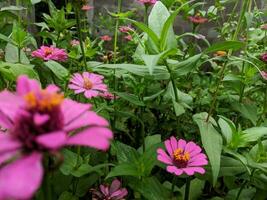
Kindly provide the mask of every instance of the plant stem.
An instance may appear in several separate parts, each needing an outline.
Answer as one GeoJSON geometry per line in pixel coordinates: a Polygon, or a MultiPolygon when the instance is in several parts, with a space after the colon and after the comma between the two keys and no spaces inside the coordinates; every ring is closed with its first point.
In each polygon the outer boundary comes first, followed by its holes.
{"type": "Polygon", "coordinates": [[[77,6],[76,4],[75,9],[76,22],[77,26],[78,34],[80,45],[81,50],[82,52],[83,66],[83,70],[87,71],[87,65],[85,52],[83,42],[81,28],[81,24],[80,13],[78,8],[78,4],[77,6]]]}
{"type": "Polygon", "coordinates": [[[262,115],[263,119],[264,120],[266,116],[267,104],[267,87],[265,87],[265,91],[264,102],[264,106],[262,115]]]}
{"type": "Polygon", "coordinates": [[[174,92],[175,97],[175,101],[178,102],[179,100],[178,94],[175,82],[175,80],[172,75],[172,71],[168,65],[167,61],[165,60],[164,62],[167,69],[170,75],[170,78],[174,92]]]}
{"type": "Polygon", "coordinates": [[[189,196],[190,190],[190,182],[191,182],[190,178],[187,178],[186,180],[186,184],[185,191],[184,200],[189,200],[190,198],[190,194],[189,196]]]}
{"type": "Polygon", "coordinates": [[[145,5],[145,11],[144,18],[144,22],[147,26],[148,24],[148,7],[149,6],[145,5]]]}

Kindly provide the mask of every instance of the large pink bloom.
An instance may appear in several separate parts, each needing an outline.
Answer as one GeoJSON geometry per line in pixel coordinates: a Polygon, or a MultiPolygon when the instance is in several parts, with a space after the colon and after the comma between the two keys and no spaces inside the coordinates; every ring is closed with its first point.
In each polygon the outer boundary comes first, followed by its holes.
{"type": "Polygon", "coordinates": [[[94,199],[101,200],[123,200],[126,195],[127,197],[128,192],[126,188],[121,188],[121,183],[118,179],[114,179],[116,180],[113,180],[110,186],[106,185],[100,185],[100,191],[94,190],[92,190],[94,199]]]}
{"type": "Polygon", "coordinates": [[[207,158],[205,154],[201,153],[202,149],[197,145],[193,142],[188,142],[188,144],[185,140],[181,139],[177,141],[175,137],[171,137],[170,139],[165,141],[165,146],[167,150],[167,154],[163,149],[159,148],[157,151],[158,154],[157,159],[162,162],[168,165],[167,167],[167,171],[174,174],[178,176],[184,173],[191,176],[192,175],[197,172],[201,174],[205,174],[205,168],[204,170],[203,166],[208,164],[207,158]]]}
{"type": "Polygon", "coordinates": [[[0,132],[0,200],[14,199],[19,200],[30,199],[39,187],[42,181],[43,174],[42,159],[44,153],[52,153],[67,145],[79,145],[91,147],[102,150],[108,149],[113,135],[111,131],[107,128],[108,122],[94,112],[89,110],[92,105],[78,103],[69,99],[64,99],[63,95],[59,93],[59,89],[52,84],[45,89],[41,89],[37,81],[28,79],[26,76],[19,76],[17,84],[17,92],[13,93],[6,91],[0,92],[0,128],[7,130],[4,132],[0,132]]]}
{"type": "Polygon", "coordinates": [[[66,49],[61,49],[51,46],[41,46],[40,49],[37,50],[32,52],[32,57],[36,57],[41,59],[45,61],[52,60],[57,61],[61,61],[63,62],[67,60],[68,56],[65,50],[66,49]]]}
{"type": "Polygon", "coordinates": [[[84,93],[85,97],[91,99],[89,98],[100,96],[101,93],[107,92],[107,85],[103,83],[103,78],[105,78],[101,75],[96,74],[87,72],[83,72],[82,74],[76,73],[73,75],[70,81],[69,88],[73,90],[76,94],[83,93],[84,93]]]}

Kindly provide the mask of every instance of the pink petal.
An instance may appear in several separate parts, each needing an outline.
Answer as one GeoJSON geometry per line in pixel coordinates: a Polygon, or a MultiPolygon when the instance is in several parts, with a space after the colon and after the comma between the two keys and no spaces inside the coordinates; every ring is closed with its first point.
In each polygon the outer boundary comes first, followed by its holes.
{"type": "Polygon", "coordinates": [[[79,128],[87,126],[108,126],[109,124],[107,120],[100,116],[95,113],[96,112],[91,111],[87,111],[82,115],[78,117],[66,126],[64,128],[65,131],[71,131],[76,129],[79,128]]]}
{"type": "Polygon", "coordinates": [[[87,111],[91,108],[91,106],[90,104],[86,104],[78,103],[69,99],[65,99],[62,105],[62,110],[64,117],[64,121],[66,126],[74,120],[76,120],[76,118],[81,116],[87,111]]]}
{"type": "Polygon", "coordinates": [[[71,84],[68,85],[69,89],[75,90],[84,89],[83,86],[71,84]]]}
{"type": "Polygon", "coordinates": [[[80,145],[87,146],[98,149],[102,150],[106,150],[108,149],[110,145],[110,141],[113,137],[113,133],[108,128],[98,127],[91,127],[93,128],[89,128],[69,138],[66,144],[73,145],[80,145]]]}
{"type": "Polygon", "coordinates": [[[189,142],[189,144],[188,142],[185,148],[185,151],[189,152],[191,156],[192,157],[201,152],[202,149],[197,145],[193,142],[189,142]]]}
{"type": "Polygon", "coordinates": [[[175,137],[173,135],[170,139],[171,145],[174,152],[178,147],[178,143],[175,137]]]}
{"type": "Polygon", "coordinates": [[[47,91],[51,93],[56,93],[60,91],[60,88],[55,85],[51,84],[46,87],[46,91],[47,91]]]}
{"type": "Polygon", "coordinates": [[[94,90],[103,91],[105,91],[103,92],[107,91],[107,85],[103,84],[97,84],[93,85],[92,89],[94,90]]]}
{"type": "Polygon", "coordinates": [[[184,172],[180,169],[179,169],[175,166],[167,166],[167,169],[165,169],[169,172],[174,174],[178,176],[182,174],[184,172]]]}
{"type": "Polygon", "coordinates": [[[6,116],[0,109],[0,127],[7,129],[10,129],[12,127],[12,123],[10,119],[9,120],[8,116],[6,116]]]}
{"type": "Polygon", "coordinates": [[[205,159],[200,159],[202,160],[196,160],[192,162],[188,163],[188,167],[201,166],[207,165],[208,163],[209,162],[205,159]]]}
{"type": "Polygon", "coordinates": [[[126,188],[122,188],[122,189],[115,191],[117,192],[112,193],[110,197],[113,199],[111,200],[122,200],[123,197],[127,196],[128,192],[126,188]]]}
{"type": "Polygon", "coordinates": [[[0,132],[0,153],[1,153],[9,151],[15,150],[21,147],[21,143],[17,140],[11,137],[10,135],[0,132]]]}
{"type": "Polygon", "coordinates": [[[196,172],[201,173],[199,174],[204,174],[205,173],[205,169],[200,167],[189,167],[187,168],[183,168],[183,170],[186,174],[190,176],[194,174],[196,172]]]}
{"type": "Polygon", "coordinates": [[[173,155],[173,149],[172,149],[170,140],[166,140],[164,143],[167,150],[167,151],[171,157],[172,159],[173,155]]]}
{"type": "Polygon", "coordinates": [[[41,145],[47,148],[52,149],[57,149],[65,145],[65,143],[67,140],[67,134],[65,132],[61,131],[56,131],[54,132],[53,132],[41,135],[37,137],[36,142],[41,145]]]}
{"type": "Polygon", "coordinates": [[[110,194],[111,194],[118,190],[121,186],[121,182],[117,179],[116,179],[112,181],[110,188],[110,194]]]}
{"type": "Polygon", "coordinates": [[[0,171],[0,195],[3,196],[3,200],[12,199],[31,199],[31,198],[37,190],[41,184],[42,179],[43,175],[43,170],[41,160],[42,162],[42,155],[38,153],[32,153],[31,155],[24,157],[9,164],[3,167],[0,171]]]}
{"type": "Polygon", "coordinates": [[[160,149],[157,149],[158,156],[157,157],[158,160],[166,164],[168,164],[172,165],[173,163],[172,162],[172,158],[171,160],[170,156],[168,156],[164,150],[159,148],[160,149]]]}
{"type": "Polygon", "coordinates": [[[30,92],[36,92],[40,90],[40,86],[37,80],[30,79],[26,76],[24,75],[22,75],[18,77],[17,83],[17,87],[16,89],[18,94],[22,96],[30,92]]]}
{"type": "Polygon", "coordinates": [[[109,188],[103,185],[100,185],[100,189],[102,193],[106,196],[109,196],[109,188]]]}
{"type": "Polygon", "coordinates": [[[44,115],[37,113],[35,114],[34,115],[34,120],[33,118],[34,124],[36,124],[38,126],[42,125],[47,122],[50,118],[50,116],[46,114],[42,114],[44,115]]]}
{"type": "Polygon", "coordinates": [[[13,151],[3,152],[5,153],[0,153],[0,165],[7,161],[17,154],[18,151],[16,150],[11,150],[13,151]]]}
{"type": "Polygon", "coordinates": [[[86,90],[84,94],[86,98],[91,99],[93,97],[95,97],[99,95],[99,92],[94,90],[86,90]]]}
{"type": "Polygon", "coordinates": [[[186,141],[182,139],[179,139],[178,144],[178,148],[180,148],[184,150],[184,149],[186,145],[186,141]]]}

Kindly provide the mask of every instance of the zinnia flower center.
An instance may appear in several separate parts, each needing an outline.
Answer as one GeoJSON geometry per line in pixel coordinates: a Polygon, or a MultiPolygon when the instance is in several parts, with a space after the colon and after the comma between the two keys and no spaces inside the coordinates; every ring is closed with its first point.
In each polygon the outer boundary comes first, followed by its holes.
{"type": "Polygon", "coordinates": [[[190,154],[182,149],[180,148],[177,149],[173,152],[174,162],[177,167],[182,168],[186,167],[188,162],[190,159],[190,154]]]}
{"type": "Polygon", "coordinates": [[[52,49],[48,48],[47,47],[44,51],[46,57],[47,56],[53,53],[52,49]]]}
{"type": "Polygon", "coordinates": [[[92,89],[93,85],[93,84],[90,80],[89,78],[85,77],[84,78],[84,85],[83,85],[86,90],[92,89]]]}

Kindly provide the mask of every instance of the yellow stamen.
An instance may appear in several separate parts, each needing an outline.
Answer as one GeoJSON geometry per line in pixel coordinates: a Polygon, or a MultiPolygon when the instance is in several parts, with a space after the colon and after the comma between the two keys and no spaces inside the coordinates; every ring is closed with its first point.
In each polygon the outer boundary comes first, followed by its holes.
{"type": "Polygon", "coordinates": [[[93,84],[90,80],[90,79],[86,77],[82,78],[84,79],[84,88],[88,90],[91,89],[92,89],[93,85],[93,84]]]}
{"type": "Polygon", "coordinates": [[[179,148],[175,150],[173,154],[175,160],[178,161],[186,162],[190,160],[190,154],[187,152],[183,152],[183,149],[179,148]]]}

